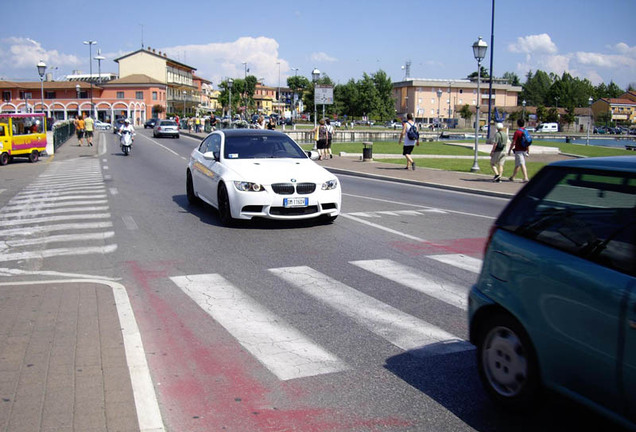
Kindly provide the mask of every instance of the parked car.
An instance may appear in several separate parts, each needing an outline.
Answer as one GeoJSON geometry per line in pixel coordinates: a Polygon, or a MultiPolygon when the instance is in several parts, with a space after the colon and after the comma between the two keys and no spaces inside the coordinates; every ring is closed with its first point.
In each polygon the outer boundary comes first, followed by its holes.
{"type": "Polygon", "coordinates": [[[144,123],[144,129],[149,128],[154,128],[158,120],[158,118],[151,118],[144,123]]]}
{"type": "Polygon", "coordinates": [[[97,120],[94,121],[94,126],[96,130],[108,130],[113,126],[109,123],[107,123],[97,120]]]}
{"type": "MultiPolygon", "coordinates": [[[[341,191],[338,179],[328,171],[314,162],[300,146],[285,134],[276,131],[252,129],[224,129],[208,135],[192,153],[186,172],[186,189],[188,201],[193,204],[201,200],[218,209],[220,221],[225,225],[230,225],[237,219],[263,218],[285,220],[320,218],[330,222],[339,215],[341,206],[341,191]]],[[[317,159],[317,152],[312,153],[317,159]]]]}
{"type": "Polygon", "coordinates": [[[540,133],[543,132],[552,132],[554,133],[559,131],[558,123],[552,122],[554,123],[545,123],[541,124],[536,128],[536,132],[540,133]]]}
{"type": "Polygon", "coordinates": [[[636,280],[636,155],[604,158],[590,158],[556,162],[545,167],[519,192],[498,217],[491,230],[480,275],[469,295],[469,338],[476,347],[479,376],[488,394],[500,405],[514,409],[529,409],[540,401],[543,390],[555,391],[586,405],[631,428],[636,428],[636,280]]]}
{"type": "Polygon", "coordinates": [[[179,128],[175,120],[160,120],[156,122],[156,123],[153,129],[153,137],[170,136],[174,138],[179,138],[179,128]]]}
{"type": "Polygon", "coordinates": [[[331,125],[336,128],[340,128],[342,125],[340,121],[338,120],[330,120],[331,125]]]}

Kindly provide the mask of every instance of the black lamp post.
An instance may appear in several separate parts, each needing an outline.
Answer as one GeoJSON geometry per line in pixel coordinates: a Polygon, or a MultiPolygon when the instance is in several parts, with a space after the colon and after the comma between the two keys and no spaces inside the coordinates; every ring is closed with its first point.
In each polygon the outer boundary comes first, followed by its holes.
{"type": "Polygon", "coordinates": [[[90,80],[89,78],[90,84],[90,89],[91,109],[90,115],[92,118],[94,114],[93,97],[93,87],[92,64],[92,45],[97,44],[97,41],[89,40],[90,41],[85,41],[83,42],[84,44],[89,46],[89,66],[90,80]]]}
{"type": "Polygon", "coordinates": [[[317,82],[320,77],[320,72],[316,67],[312,72],[312,81],[314,85],[314,128],[316,128],[317,124],[317,110],[315,94],[315,87],[317,82]]]}
{"type": "Polygon", "coordinates": [[[232,92],[233,80],[231,77],[229,80],[228,78],[227,84],[229,91],[229,104],[228,102],[229,107],[229,111],[230,123],[232,120],[232,92]]]}

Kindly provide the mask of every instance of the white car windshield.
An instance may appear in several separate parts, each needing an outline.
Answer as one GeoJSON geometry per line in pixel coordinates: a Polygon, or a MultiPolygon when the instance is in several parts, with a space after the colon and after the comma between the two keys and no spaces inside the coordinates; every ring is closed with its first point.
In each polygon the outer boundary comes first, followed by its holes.
{"type": "Polygon", "coordinates": [[[225,142],[224,155],[225,159],[246,159],[269,158],[307,158],[306,153],[292,140],[286,136],[250,135],[244,136],[226,136],[225,142]]]}

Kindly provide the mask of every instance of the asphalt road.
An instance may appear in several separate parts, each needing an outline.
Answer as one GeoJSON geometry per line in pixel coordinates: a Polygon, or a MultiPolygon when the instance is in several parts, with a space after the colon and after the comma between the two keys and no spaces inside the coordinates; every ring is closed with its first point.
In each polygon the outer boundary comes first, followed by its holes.
{"type": "MultiPolygon", "coordinates": [[[[7,186],[0,196],[0,205],[57,166],[95,173],[106,190],[106,203],[86,205],[84,223],[111,222],[98,238],[82,240],[82,253],[57,245],[61,253],[17,260],[5,259],[1,267],[21,271],[12,278],[34,277],[32,271],[51,271],[115,278],[126,287],[140,331],[166,431],[232,430],[237,431],[293,430],[302,431],[521,431],[608,428],[601,418],[557,399],[532,416],[504,414],[493,408],[478,382],[473,349],[466,341],[466,294],[477,276],[488,229],[507,200],[340,175],[343,192],[343,213],[333,224],[260,222],[240,224],[233,228],[221,227],[214,210],[207,205],[189,206],[185,194],[185,170],[189,154],[198,142],[190,137],[156,139],[139,129],[131,157],[121,154],[114,134],[102,134],[100,157],[23,166],[27,171],[0,171],[7,186]]],[[[38,251],[53,247],[37,244],[38,251]]]]}

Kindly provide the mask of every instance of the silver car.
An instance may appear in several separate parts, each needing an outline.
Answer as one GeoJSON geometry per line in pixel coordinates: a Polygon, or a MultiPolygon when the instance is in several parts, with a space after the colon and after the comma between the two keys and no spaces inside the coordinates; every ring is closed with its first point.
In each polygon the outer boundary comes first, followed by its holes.
{"type": "Polygon", "coordinates": [[[153,129],[153,137],[172,136],[170,137],[179,138],[179,128],[176,122],[172,120],[159,120],[155,125],[153,129]]]}

